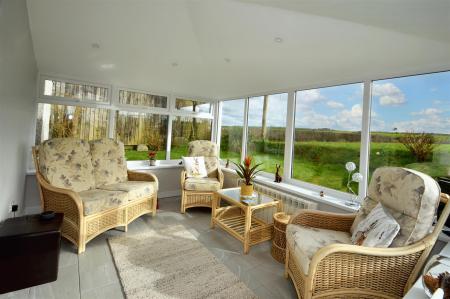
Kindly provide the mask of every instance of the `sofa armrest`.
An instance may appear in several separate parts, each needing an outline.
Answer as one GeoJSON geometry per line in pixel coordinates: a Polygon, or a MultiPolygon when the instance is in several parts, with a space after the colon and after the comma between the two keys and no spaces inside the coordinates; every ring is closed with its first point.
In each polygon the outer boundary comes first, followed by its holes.
{"type": "Polygon", "coordinates": [[[357,214],[342,214],[334,213],[312,210],[302,210],[290,219],[289,224],[295,224],[299,225],[332,230],[338,231],[349,232],[352,225],[357,214]]]}
{"type": "Polygon", "coordinates": [[[127,170],[128,176],[128,180],[133,181],[142,181],[155,182],[156,184],[156,190],[158,190],[159,186],[159,182],[157,177],[154,174],[145,172],[139,172],[127,170]]]}
{"type": "Polygon", "coordinates": [[[82,201],[77,193],[69,189],[60,188],[50,185],[37,171],[36,176],[38,182],[41,195],[42,207],[44,211],[51,211],[64,213],[64,217],[72,222],[77,225],[80,225],[81,219],[84,215],[84,210],[82,201]]]}
{"type": "Polygon", "coordinates": [[[223,187],[224,181],[224,175],[221,169],[220,170],[220,166],[217,170],[218,172],[218,179],[220,183],[220,189],[224,188],[223,187]]]}
{"type": "Polygon", "coordinates": [[[186,171],[184,170],[182,170],[180,175],[181,189],[184,190],[184,185],[186,178],[186,171]]]}

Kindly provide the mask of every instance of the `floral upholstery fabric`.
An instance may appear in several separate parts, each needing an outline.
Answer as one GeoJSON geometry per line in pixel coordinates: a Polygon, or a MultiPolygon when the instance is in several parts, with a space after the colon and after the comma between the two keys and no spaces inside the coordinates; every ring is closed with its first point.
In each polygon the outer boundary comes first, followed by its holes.
{"type": "Polygon", "coordinates": [[[217,145],[211,141],[203,140],[197,140],[189,143],[188,152],[188,156],[193,157],[197,157],[204,156],[205,165],[208,175],[208,177],[213,178],[217,178],[218,176],[217,172],[220,166],[218,158],[218,152],[217,145]]]}
{"type": "Polygon", "coordinates": [[[123,143],[110,139],[105,138],[99,140],[91,141],[90,145],[92,157],[92,163],[94,168],[95,182],[96,187],[127,181],[127,166],[125,158],[124,146],[123,143]]]}
{"type": "Polygon", "coordinates": [[[78,193],[83,203],[84,215],[90,215],[113,208],[117,207],[128,202],[128,195],[126,192],[118,191],[109,191],[98,189],[91,190],[83,191],[78,193]]]}
{"type": "Polygon", "coordinates": [[[352,226],[352,233],[362,219],[366,218],[372,209],[380,202],[383,206],[395,219],[400,225],[400,231],[392,243],[390,247],[400,247],[415,243],[423,238],[430,233],[440,198],[440,188],[436,181],[427,175],[410,169],[395,167],[383,167],[377,169],[374,173],[369,185],[368,194],[363,203],[352,226]]]}
{"type": "Polygon", "coordinates": [[[328,245],[337,243],[344,244],[352,244],[350,234],[346,232],[337,231],[301,226],[302,225],[288,224],[286,231],[286,238],[289,245],[292,250],[297,262],[299,263],[305,275],[307,275],[309,270],[310,263],[315,253],[320,249],[328,245]]]}
{"type": "Polygon", "coordinates": [[[127,192],[128,196],[128,200],[131,201],[137,199],[152,197],[157,189],[155,182],[139,181],[127,181],[120,183],[112,184],[99,187],[99,189],[114,191],[120,191],[127,192]]]}
{"type": "Polygon", "coordinates": [[[53,186],[66,189],[70,189],[76,192],[88,190],[95,188],[95,183],[90,151],[89,145],[86,141],[70,138],[57,138],[45,141],[39,146],[39,164],[40,172],[47,181],[53,186]]]}
{"type": "Polygon", "coordinates": [[[220,189],[220,183],[218,179],[216,178],[187,178],[185,181],[184,188],[185,190],[194,191],[216,191],[220,189]]]}

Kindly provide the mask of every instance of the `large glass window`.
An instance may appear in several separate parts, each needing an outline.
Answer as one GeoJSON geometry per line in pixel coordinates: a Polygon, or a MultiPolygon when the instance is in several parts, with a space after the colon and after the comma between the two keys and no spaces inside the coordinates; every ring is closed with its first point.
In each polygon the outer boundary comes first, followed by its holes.
{"type": "Polygon", "coordinates": [[[129,91],[123,90],[119,90],[119,103],[122,104],[147,107],[167,108],[167,96],[161,96],[140,92],[129,91]]]}
{"type": "Polygon", "coordinates": [[[182,99],[178,98],[176,99],[175,108],[178,110],[201,113],[210,113],[211,111],[211,104],[208,102],[196,100],[188,99],[182,99]]]}
{"type": "Polygon", "coordinates": [[[278,94],[249,98],[248,125],[248,130],[247,153],[254,157],[255,162],[259,163],[263,163],[262,168],[265,172],[275,173],[277,164],[281,165],[280,171],[282,175],[284,159],[284,148],[287,110],[287,103],[288,93],[278,94]]]}
{"type": "Polygon", "coordinates": [[[44,80],[44,89],[43,94],[44,96],[57,97],[87,101],[101,102],[108,103],[108,89],[104,87],[100,87],[92,85],[67,82],[63,81],[51,80],[44,80]]]}
{"type": "Polygon", "coordinates": [[[353,162],[359,166],[361,129],[362,121],[363,84],[359,83],[332,87],[299,91],[296,94],[294,153],[293,160],[292,177],[310,183],[342,191],[346,191],[347,178],[348,174],[345,168],[346,162],[353,162]]]}
{"type": "Polygon", "coordinates": [[[189,117],[184,117],[178,116],[173,119],[172,126],[171,156],[170,159],[179,159],[183,156],[187,156],[187,146],[190,141],[199,140],[211,140],[211,135],[212,119],[205,119],[189,117]]]}
{"type": "Polygon", "coordinates": [[[127,160],[148,160],[148,154],[147,150],[157,151],[157,159],[166,159],[166,147],[168,123],[168,115],[162,115],[122,111],[116,111],[116,138],[124,143],[125,147],[125,152],[127,160]]]}
{"type": "Polygon", "coordinates": [[[241,153],[243,132],[245,101],[244,99],[240,99],[236,100],[222,101],[221,129],[220,154],[220,158],[224,160],[228,159],[235,162],[239,162],[241,153]]]}
{"type": "Polygon", "coordinates": [[[88,140],[93,140],[107,137],[108,131],[108,126],[109,110],[105,109],[76,106],[71,106],[39,103],[38,106],[35,143],[38,144],[47,139],[69,137],[78,138],[88,140]]]}
{"type": "Polygon", "coordinates": [[[370,175],[379,166],[400,166],[417,170],[428,174],[433,177],[450,176],[450,72],[442,72],[422,75],[374,81],[372,87],[371,139],[370,150],[370,175]]]}

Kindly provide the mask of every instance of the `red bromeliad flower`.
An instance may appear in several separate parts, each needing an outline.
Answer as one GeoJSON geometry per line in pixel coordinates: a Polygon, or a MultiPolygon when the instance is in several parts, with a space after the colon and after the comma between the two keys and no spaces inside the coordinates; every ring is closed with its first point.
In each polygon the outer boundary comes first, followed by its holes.
{"type": "Polygon", "coordinates": [[[239,164],[232,161],[231,162],[237,167],[236,172],[237,173],[239,177],[243,179],[246,185],[251,185],[254,178],[255,178],[256,174],[260,172],[262,170],[258,170],[258,167],[262,165],[262,163],[256,164],[252,167],[251,168],[252,161],[252,157],[250,156],[246,156],[243,162],[244,163],[239,163],[239,164]]]}
{"type": "Polygon", "coordinates": [[[252,161],[252,157],[250,156],[246,156],[244,160],[244,166],[245,164],[246,168],[250,168],[251,163],[252,161]]]}

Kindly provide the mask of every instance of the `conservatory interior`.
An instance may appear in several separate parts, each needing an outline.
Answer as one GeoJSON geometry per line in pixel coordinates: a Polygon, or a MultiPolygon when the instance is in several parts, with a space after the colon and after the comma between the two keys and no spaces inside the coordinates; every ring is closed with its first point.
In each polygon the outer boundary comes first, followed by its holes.
{"type": "Polygon", "coordinates": [[[450,211],[450,125],[450,1],[442,0],[309,1],[205,0],[148,1],[0,0],[0,167],[0,248],[0,298],[432,298],[450,298],[450,222],[446,224],[450,211]]]}

